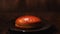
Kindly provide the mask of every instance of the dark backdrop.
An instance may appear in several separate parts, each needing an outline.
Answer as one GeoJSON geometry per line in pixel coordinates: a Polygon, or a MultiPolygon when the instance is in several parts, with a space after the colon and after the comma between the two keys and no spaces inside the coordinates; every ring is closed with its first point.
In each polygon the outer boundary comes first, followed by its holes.
{"type": "Polygon", "coordinates": [[[5,34],[7,32],[9,25],[9,21],[16,18],[16,17],[27,14],[35,15],[39,17],[41,16],[43,18],[49,21],[49,23],[50,23],[56,26],[56,27],[59,31],[55,34],[60,34],[60,0],[0,0],[0,32],[3,34],[5,34]]]}

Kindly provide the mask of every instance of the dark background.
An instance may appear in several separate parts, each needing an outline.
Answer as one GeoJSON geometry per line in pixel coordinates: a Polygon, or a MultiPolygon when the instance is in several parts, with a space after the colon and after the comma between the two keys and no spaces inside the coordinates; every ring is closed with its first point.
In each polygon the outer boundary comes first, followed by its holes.
{"type": "Polygon", "coordinates": [[[47,20],[48,20],[48,22],[54,25],[55,25],[58,30],[59,31],[55,33],[58,34],[60,34],[60,0],[0,0],[0,32],[1,34],[5,34],[7,31],[9,27],[9,21],[16,18],[16,17],[27,14],[35,15],[39,17],[41,16],[43,18],[47,20]]]}

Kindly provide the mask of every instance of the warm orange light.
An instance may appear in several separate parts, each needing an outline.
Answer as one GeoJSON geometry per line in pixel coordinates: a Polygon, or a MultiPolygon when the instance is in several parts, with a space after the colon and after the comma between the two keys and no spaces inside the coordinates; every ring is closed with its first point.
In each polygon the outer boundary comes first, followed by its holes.
{"type": "Polygon", "coordinates": [[[25,26],[29,27],[27,25],[39,22],[41,22],[40,18],[39,18],[35,16],[30,16],[26,15],[28,16],[23,16],[16,19],[15,26],[19,27],[17,26],[22,27],[27,27],[25,26]]]}

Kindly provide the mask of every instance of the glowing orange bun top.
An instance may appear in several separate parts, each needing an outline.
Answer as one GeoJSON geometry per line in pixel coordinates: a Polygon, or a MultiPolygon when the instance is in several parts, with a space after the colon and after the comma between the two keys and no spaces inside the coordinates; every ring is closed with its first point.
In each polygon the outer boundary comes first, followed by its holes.
{"type": "Polygon", "coordinates": [[[17,17],[15,24],[17,25],[21,25],[19,26],[24,25],[33,24],[34,23],[41,22],[41,19],[35,16],[33,16],[29,15],[29,17],[27,14],[26,16],[22,16],[18,18],[17,17]]]}

